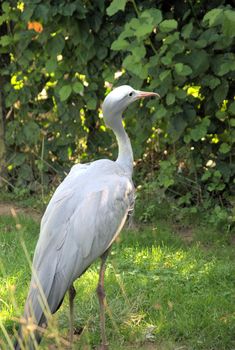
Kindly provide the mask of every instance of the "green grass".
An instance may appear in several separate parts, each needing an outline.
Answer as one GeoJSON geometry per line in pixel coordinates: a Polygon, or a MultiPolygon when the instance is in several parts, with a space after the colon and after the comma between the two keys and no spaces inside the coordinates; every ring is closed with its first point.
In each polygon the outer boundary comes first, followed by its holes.
{"type": "MultiPolygon", "coordinates": [[[[230,350],[235,348],[235,260],[234,247],[229,243],[229,239],[207,227],[189,229],[192,240],[188,241],[165,219],[157,224],[124,231],[117,243],[115,243],[108,261],[105,281],[107,300],[107,333],[111,349],[149,349],[168,350],[179,349],[230,350]]],[[[0,326],[0,349],[11,349],[6,338],[6,333],[13,341],[13,332],[17,324],[12,318],[21,317],[30,277],[30,268],[20,243],[24,241],[31,258],[38,237],[39,225],[28,217],[13,218],[0,215],[0,326]]],[[[98,306],[95,290],[97,286],[99,262],[97,262],[74,284],[77,291],[75,313],[75,326],[82,333],[75,337],[74,349],[91,349],[100,342],[98,306]]],[[[68,339],[68,301],[67,296],[61,308],[53,318],[53,324],[49,329],[42,343],[41,349],[48,349],[49,345],[59,342],[60,348],[64,348],[63,339],[68,339]]]]}

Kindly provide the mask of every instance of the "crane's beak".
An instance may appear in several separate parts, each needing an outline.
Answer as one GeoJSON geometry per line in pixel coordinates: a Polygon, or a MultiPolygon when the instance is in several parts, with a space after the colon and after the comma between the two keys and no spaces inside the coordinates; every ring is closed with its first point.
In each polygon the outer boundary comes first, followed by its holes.
{"type": "Polygon", "coordinates": [[[139,99],[147,97],[156,96],[160,98],[160,95],[157,93],[153,92],[137,91],[136,99],[139,99]]]}

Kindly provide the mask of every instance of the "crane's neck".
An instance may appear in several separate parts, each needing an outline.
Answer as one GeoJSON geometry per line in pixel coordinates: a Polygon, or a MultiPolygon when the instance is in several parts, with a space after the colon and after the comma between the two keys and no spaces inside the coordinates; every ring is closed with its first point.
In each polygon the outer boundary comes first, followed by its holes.
{"type": "Polygon", "coordinates": [[[118,144],[118,157],[116,161],[125,171],[127,175],[131,177],[133,170],[133,153],[131,143],[129,138],[123,126],[121,116],[117,116],[115,119],[116,121],[115,125],[113,125],[112,129],[116,137],[118,144]]]}

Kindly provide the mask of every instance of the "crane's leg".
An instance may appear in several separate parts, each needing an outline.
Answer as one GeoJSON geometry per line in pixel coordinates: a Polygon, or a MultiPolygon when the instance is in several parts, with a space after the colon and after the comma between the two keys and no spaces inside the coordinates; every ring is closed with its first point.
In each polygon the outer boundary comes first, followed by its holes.
{"type": "Polygon", "coordinates": [[[105,251],[105,252],[101,257],[101,265],[99,275],[99,279],[97,289],[97,293],[99,301],[100,307],[100,325],[102,342],[101,347],[98,349],[103,350],[108,350],[108,345],[105,330],[105,296],[104,283],[105,267],[106,269],[105,263],[109,253],[109,249],[105,251]]]}
{"type": "Polygon", "coordinates": [[[74,299],[76,295],[76,291],[73,285],[73,283],[69,288],[69,298],[70,316],[70,341],[71,345],[73,341],[74,327],[74,299]]]}

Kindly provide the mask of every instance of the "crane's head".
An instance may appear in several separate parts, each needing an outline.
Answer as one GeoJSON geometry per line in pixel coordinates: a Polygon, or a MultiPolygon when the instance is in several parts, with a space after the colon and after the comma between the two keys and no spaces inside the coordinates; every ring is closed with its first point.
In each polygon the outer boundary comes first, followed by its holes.
{"type": "Polygon", "coordinates": [[[148,92],[140,91],[133,89],[131,86],[125,85],[118,87],[111,91],[106,97],[103,103],[102,107],[103,115],[106,125],[112,128],[116,124],[117,120],[121,118],[123,111],[133,102],[139,99],[147,97],[156,96],[160,97],[158,93],[152,92],[148,92]]]}

